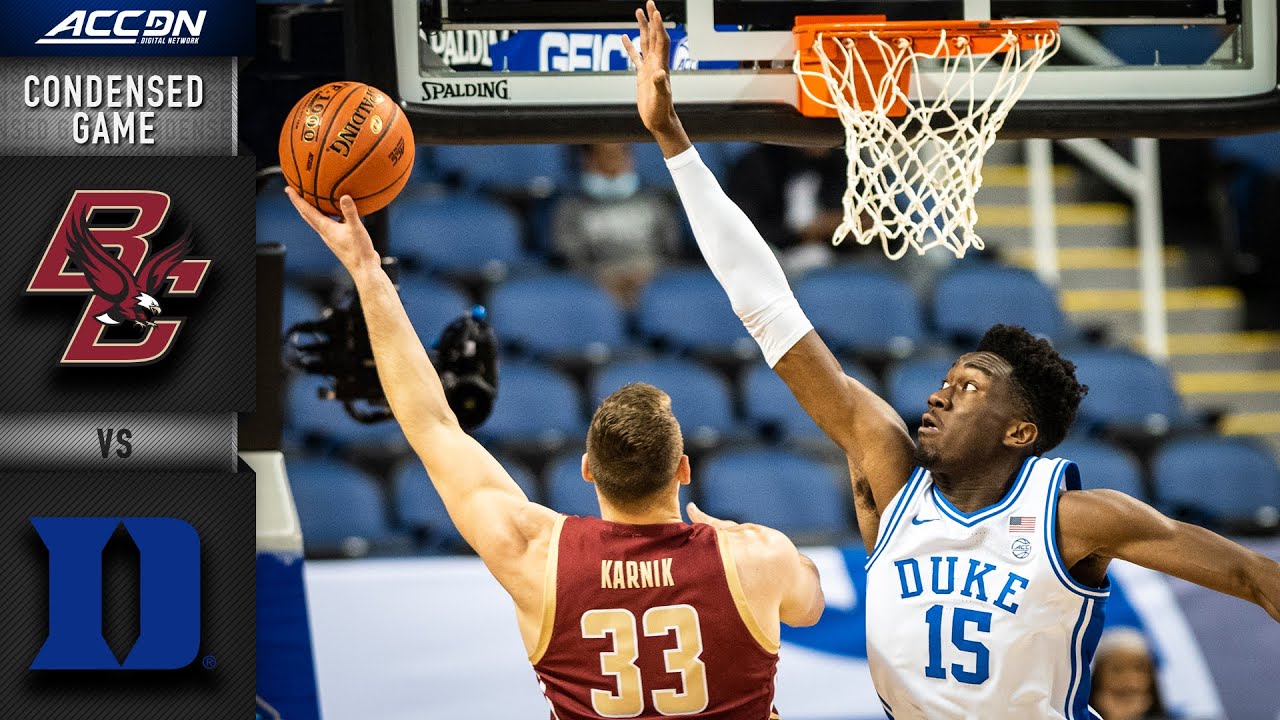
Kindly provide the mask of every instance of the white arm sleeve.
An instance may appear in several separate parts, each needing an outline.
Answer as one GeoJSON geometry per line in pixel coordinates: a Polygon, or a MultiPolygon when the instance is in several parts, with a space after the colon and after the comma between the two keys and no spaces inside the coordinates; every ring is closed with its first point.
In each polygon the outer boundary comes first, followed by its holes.
{"type": "Polygon", "coordinates": [[[666,160],[704,259],[726,292],[736,313],[760,347],[771,368],[813,327],[801,309],[774,254],[747,216],[725,193],[714,176],[701,160],[696,148],[691,148],[666,160]]]}

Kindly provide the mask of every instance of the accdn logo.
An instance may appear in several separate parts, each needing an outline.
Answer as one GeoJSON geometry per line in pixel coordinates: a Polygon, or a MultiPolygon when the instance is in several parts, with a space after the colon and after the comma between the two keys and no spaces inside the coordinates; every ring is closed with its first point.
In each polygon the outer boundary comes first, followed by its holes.
{"type": "Polygon", "coordinates": [[[48,32],[35,44],[99,45],[104,44],[198,44],[207,13],[203,9],[194,14],[188,11],[152,10],[75,10],[48,32]]]}

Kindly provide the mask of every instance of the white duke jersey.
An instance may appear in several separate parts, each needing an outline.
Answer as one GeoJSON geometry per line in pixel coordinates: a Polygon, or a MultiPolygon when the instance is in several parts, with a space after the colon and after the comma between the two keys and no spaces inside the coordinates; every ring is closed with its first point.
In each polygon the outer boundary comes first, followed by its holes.
{"type": "Polygon", "coordinates": [[[1109,590],[1088,587],[1074,580],[1062,563],[1054,537],[1059,492],[1079,488],[1078,469],[1065,459],[1028,458],[1003,500],[969,515],[960,511],[935,489],[929,472],[919,468],[884,510],[876,544],[867,562],[866,626],[868,660],[872,677],[887,715],[894,720],[1025,720],[1045,718],[1083,720],[1097,717],[1088,706],[1090,663],[1102,628],[1103,606],[1109,590]]]}

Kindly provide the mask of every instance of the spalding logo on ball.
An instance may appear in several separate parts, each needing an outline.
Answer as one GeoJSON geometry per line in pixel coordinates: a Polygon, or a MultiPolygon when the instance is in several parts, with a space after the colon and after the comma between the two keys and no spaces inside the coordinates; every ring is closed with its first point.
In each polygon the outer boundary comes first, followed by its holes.
{"type": "Polygon", "coordinates": [[[344,195],[350,194],[362,216],[381,209],[391,202],[407,184],[414,162],[415,146],[409,122],[398,105],[376,88],[357,82],[332,82],[315,89],[302,98],[292,109],[280,135],[279,154],[284,178],[304,200],[329,215],[341,215],[337,201],[344,195]]]}

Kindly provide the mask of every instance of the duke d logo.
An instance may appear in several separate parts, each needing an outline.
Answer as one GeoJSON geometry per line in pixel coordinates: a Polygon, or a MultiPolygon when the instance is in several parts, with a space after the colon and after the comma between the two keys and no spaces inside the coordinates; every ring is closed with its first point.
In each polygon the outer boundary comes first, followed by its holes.
{"type": "Polygon", "coordinates": [[[200,643],[200,541],[194,528],[182,519],[157,517],[110,518],[85,517],[37,517],[30,520],[49,552],[49,634],[29,668],[35,670],[171,670],[186,667],[196,658],[200,643]],[[138,548],[140,561],[139,634],[123,663],[117,660],[103,636],[103,550],[121,523],[138,548]]]}
{"type": "Polygon", "coordinates": [[[185,318],[161,319],[160,296],[194,296],[199,293],[212,261],[186,257],[193,241],[189,231],[165,248],[153,249],[150,237],[164,226],[171,204],[168,194],[150,190],[76,190],[67,207],[25,292],[32,294],[85,294],[90,295],[59,362],[63,365],[117,365],[146,364],[160,360],[169,352],[185,318]],[[131,218],[128,224],[96,225],[91,221],[99,210],[131,218]],[[111,327],[121,327],[135,337],[110,339],[104,337],[111,327]]]}

